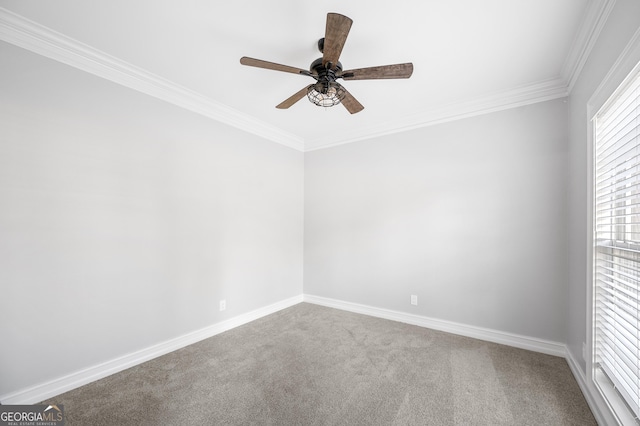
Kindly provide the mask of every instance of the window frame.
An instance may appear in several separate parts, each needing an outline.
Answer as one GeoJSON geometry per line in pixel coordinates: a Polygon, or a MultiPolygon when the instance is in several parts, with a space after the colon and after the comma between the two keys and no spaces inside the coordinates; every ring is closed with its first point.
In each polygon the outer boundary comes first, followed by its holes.
{"type": "Polygon", "coordinates": [[[622,88],[626,87],[633,78],[640,73],[640,28],[634,35],[627,46],[587,103],[587,167],[588,171],[587,188],[588,205],[587,210],[588,221],[587,254],[587,316],[586,320],[587,330],[586,354],[585,355],[587,387],[592,396],[596,396],[595,401],[596,407],[601,413],[606,412],[610,413],[619,425],[636,425],[640,424],[605,374],[596,369],[595,360],[595,287],[595,211],[595,118],[598,114],[622,88]]]}

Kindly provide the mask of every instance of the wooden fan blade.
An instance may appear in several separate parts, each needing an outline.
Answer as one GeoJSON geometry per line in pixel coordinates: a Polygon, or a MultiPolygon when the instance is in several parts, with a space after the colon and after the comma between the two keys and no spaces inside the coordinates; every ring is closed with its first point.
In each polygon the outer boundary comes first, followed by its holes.
{"type": "Polygon", "coordinates": [[[309,85],[297,92],[293,95],[278,105],[277,104],[276,108],[281,109],[287,109],[300,100],[306,96],[309,88],[314,85],[309,85]]]}
{"type": "Polygon", "coordinates": [[[413,63],[402,63],[404,64],[399,64],[380,66],[371,67],[344,71],[337,76],[347,80],[385,79],[392,79],[409,78],[413,72],[413,63]]]}
{"type": "Polygon", "coordinates": [[[239,62],[243,65],[261,68],[279,71],[292,73],[297,74],[309,75],[309,71],[298,68],[280,64],[270,62],[252,58],[248,57],[242,57],[239,62]]]}
{"type": "Polygon", "coordinates": [[[342,85],[342,89],[344,90],[345,95],[341,102],[348,111],[352,114],[354,114],[363,110],[364,106],[359,103],[342,85]]]}
{"type": "Polygon", "coordinates": [[[341,53],[345,43],[353,21],[348,17],[335,13],[328,13],[327,17],[323,51],[323,64],[326,68],[327,63],[331,63],[331,68],[335,70],[341,53]]]}

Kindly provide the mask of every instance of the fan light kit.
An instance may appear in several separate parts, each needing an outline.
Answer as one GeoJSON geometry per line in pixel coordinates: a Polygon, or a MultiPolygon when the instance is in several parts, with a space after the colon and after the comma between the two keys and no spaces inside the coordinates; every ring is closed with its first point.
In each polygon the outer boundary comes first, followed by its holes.
{"type": "Polygon", "coordinates": [[[339,83],[332,82],[326,87],[320,84],[320,87],[316,88],[317,85],[310,85],[307,91],[307,96],[309,100],[317,106],[326,107],[330,107],[341,103],[345,96],[345,91],[339,83]]]}
{"type": "Polygon", "coordinates": [[[341,53],[352,24],[352,19],[336,13],[327,13],[325,36],[318,41],[318,47],[323,56],[314,61],[311,65],[309,71],[298,68],[247,57],[242,57],[239,62],[244,65],[308,76],[316,80],[316,83],[307,86],[275,107],[279,109],[287,109],[306,96],[315,105],[323,107],[330,107],[342,103],[348,111],[353,114],[361,111],[364,107],[340,84],[336,80],[341,78],[346,80],[389,79],[409,78],[413,71],[413,63],[408,63],[371,67],[344,71],[339,59],[341,53]]]}

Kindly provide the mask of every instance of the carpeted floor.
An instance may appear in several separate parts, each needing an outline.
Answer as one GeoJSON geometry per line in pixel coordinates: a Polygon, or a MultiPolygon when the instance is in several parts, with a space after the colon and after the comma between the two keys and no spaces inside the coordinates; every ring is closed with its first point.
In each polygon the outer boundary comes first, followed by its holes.
{"type": "Polygon", "coordinates": [[[353,313],[303,303],[53,398],[45,403],[64,404],[67,425],[424,425],[597,425],[564,359],[353,313]]]}

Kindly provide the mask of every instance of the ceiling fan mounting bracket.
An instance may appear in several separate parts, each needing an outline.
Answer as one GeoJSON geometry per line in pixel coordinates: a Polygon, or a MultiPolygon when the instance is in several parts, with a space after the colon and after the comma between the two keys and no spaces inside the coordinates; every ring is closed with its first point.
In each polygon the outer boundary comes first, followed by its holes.
{"type": "Polygon", "coordinates": [[[329,62],[325,65],[323,65],[323,58],[318,58],[310,65],[310,69],[311,73],[321,76],[325,74],[331,75],[336,79],[336,73],[341,72],[343,68],[341,63],[338,61],[335,65],[329,62]]]}

